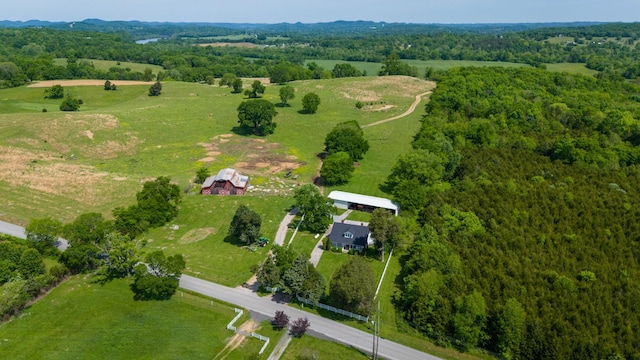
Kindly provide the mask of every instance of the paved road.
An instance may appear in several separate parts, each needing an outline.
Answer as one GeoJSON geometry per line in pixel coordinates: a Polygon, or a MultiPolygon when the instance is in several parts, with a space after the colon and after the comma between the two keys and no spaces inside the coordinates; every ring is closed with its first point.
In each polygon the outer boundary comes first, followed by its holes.
{"type": "MultiPolygon", "coordinates": [[[[373,338],[371,334],[356,329],[322,317],[296,309],[270,299],[260,297],[249,290],[241,288],[230,288],[186,275],[183,275],[180,280],[180,287],[232,304],[271,317],[279,310],[284,311],[292,319],[307,317],[311,324],[310,330],[331,340],[351,346],[365,352],[371,352],[373,338]]],[[[441,360],[436,357],[385,339],[380,339],[379,346],[379,356],[384,359],[395,360],[441,360]]]]}
{"type": "MultiPolygon", "coordinates": [[[[0,233],[8,234],[9,235],[23,239],[26,239],[25,228],[20,226],[9,223],[0,220],[0,233]]],[[[64,251],[68,248],[69,245],[67,240],[58,237],[58,241],[56,246],[59,250],[64,251]]]]}

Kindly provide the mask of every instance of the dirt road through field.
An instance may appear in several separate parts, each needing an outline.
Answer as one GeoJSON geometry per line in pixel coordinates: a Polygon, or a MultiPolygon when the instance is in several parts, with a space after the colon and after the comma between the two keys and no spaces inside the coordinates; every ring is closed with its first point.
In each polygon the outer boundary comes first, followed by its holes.
{"type": "Polygon", "coordinates": [[[432,91],[429,91],[422,93],[415,96],[415,100],[414,101],[411,105],[408,110],[401,114],[390,118],[378,121],[368,124],[361,126],[363,128],[379,125],[388,122],[396,120],[407,116],[414,112],[417,106],[420,102],[423,96],[429,95],[433,92],[432,91]]]}

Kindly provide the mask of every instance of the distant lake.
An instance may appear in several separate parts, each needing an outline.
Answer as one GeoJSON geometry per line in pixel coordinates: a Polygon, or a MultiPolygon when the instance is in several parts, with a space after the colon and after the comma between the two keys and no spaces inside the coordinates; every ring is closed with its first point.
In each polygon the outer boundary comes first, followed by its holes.
{"type": "Polygon", "coordinates": [[[149,39],[137,40],[136,43],[139,44],[144,44],[152,42],[156,42],[160,39],[158,38],[151,38],[149,39]]]}

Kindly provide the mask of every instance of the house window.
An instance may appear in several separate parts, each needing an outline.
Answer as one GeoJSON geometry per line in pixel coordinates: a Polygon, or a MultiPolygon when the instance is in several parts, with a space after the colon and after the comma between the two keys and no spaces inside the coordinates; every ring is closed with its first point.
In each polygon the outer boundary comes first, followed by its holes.
{"type": "Polygon", "coordinates": [[[343,234],[343,235],[344,238],[348,239],[352,239],[354,238],[354,234],[348,231],[343,234]]]}

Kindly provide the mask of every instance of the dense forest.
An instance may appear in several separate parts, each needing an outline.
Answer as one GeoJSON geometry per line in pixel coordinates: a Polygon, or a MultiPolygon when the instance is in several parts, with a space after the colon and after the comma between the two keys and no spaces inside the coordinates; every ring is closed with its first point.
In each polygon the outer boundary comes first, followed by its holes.
{"type": "Polygon", "coordinates": [[[640,230],[640,195],[637,190],[640,105],[640,88],[627,82],[556,73],[533,69],[459,68],[442,75],[427,107],[422,127],[413,142],[413,151],[401,157],[389,178],[388,185],[405,210],[413,213],[419,227],[403,259],[403,290],[395,297],[407,320],[439,341],[465,347],[482,346],[510,358],[531,359],[640,359],[640,318],[639,246],[640,230]]]}

